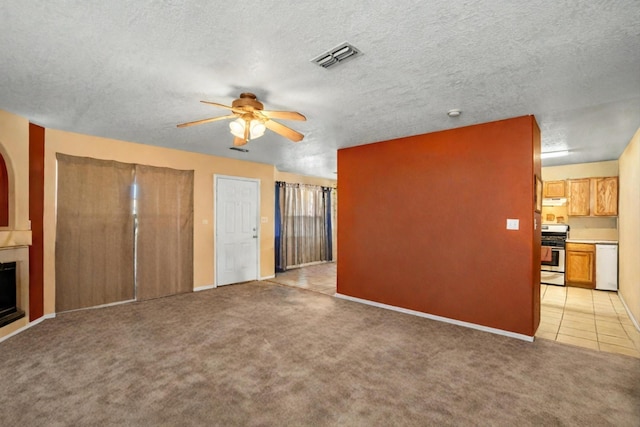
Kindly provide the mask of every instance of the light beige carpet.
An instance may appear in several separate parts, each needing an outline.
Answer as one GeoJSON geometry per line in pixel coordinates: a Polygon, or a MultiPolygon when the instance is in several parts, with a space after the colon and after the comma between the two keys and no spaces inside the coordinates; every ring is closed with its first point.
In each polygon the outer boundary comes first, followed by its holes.
{"type": "Polygon", "coordinates": [[[639,426],[640,416],[640,359],[582,349],[542,340],[530,343],[363,305],[312,292],[266,283],[249,283],[143,302],[63,314],[0,343],[0,426],[228,426],[233,425],[268,426],[505,425],[639,426]]]}

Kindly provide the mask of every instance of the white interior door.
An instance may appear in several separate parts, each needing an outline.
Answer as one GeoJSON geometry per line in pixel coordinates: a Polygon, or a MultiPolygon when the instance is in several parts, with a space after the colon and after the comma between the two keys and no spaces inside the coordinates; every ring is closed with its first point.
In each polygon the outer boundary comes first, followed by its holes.
{"type": "Polygon", "coordinates": [[[254,280],[258,280],[258,265],[259,231],[258,227],[259,185],[258,180],[231,177],[215,176],[215,234],[216,282],[217,286],[254,280]]]}

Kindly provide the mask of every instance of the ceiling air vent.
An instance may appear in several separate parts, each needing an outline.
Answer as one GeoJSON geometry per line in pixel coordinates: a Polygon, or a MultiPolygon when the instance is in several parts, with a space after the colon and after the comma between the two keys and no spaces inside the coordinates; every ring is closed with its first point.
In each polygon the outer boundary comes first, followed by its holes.
{"type": "Polygon", "coordinates": [[[326,69],[331,68],[346,60],[363,54],[356,48],[347,42],[344,42],[338,46],[322,54],[310,61],[326,69]]]}
{"type": "Polygon", "coordinates": [[[230,150],[239,151],[239,152],[248,153],[249,151],[248,149],[237,147],[230,147],[230,150]]]}

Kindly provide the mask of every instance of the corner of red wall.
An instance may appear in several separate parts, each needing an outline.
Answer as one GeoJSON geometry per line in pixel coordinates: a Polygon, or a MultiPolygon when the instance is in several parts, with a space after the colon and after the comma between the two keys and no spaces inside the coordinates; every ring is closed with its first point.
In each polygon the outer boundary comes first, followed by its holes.
{"type": "Polygon", "coordinates": [[[32,244],[29,248],[29,320],[33,321],[43,316],[44,312],[44,290],[43,263],[44,243],[43,234],[44,212],[44,160],[45,128],[29,122],[29,217],[31,222],[32,244]]]}

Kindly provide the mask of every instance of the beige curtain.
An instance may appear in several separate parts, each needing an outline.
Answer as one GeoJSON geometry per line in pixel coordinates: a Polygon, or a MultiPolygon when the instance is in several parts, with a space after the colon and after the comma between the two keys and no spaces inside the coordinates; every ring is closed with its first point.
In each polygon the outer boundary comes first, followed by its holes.
{"type": "Polygon", "coordinates": [[[58,183],[56,245],[56,311],[58,312],[134,299],[134,227],[130,193],[133,176],[133,165],[115,162],[57,154],[58,166],[58,183]]]}
{"type": "Polygon", "coordinates": [[[280,197],[282,224],[282,234],[283,238],[282,253],[286,262],[285,268],[302,265],[307,263],[331,260],[331,255],[327,250],[326,208],[323,189],[319,186],[299,184],[293,184],[285,183],[284,188],[284,197],[280,197]]]}
{"type": "Polygon", "coordinates": [[[136,200],[137,220],[136,268],[137,300],[143,300],[192,291],[193,287],[193,172],[148,166],[136,165],[136,180],[137,196],[136,200]]]}

